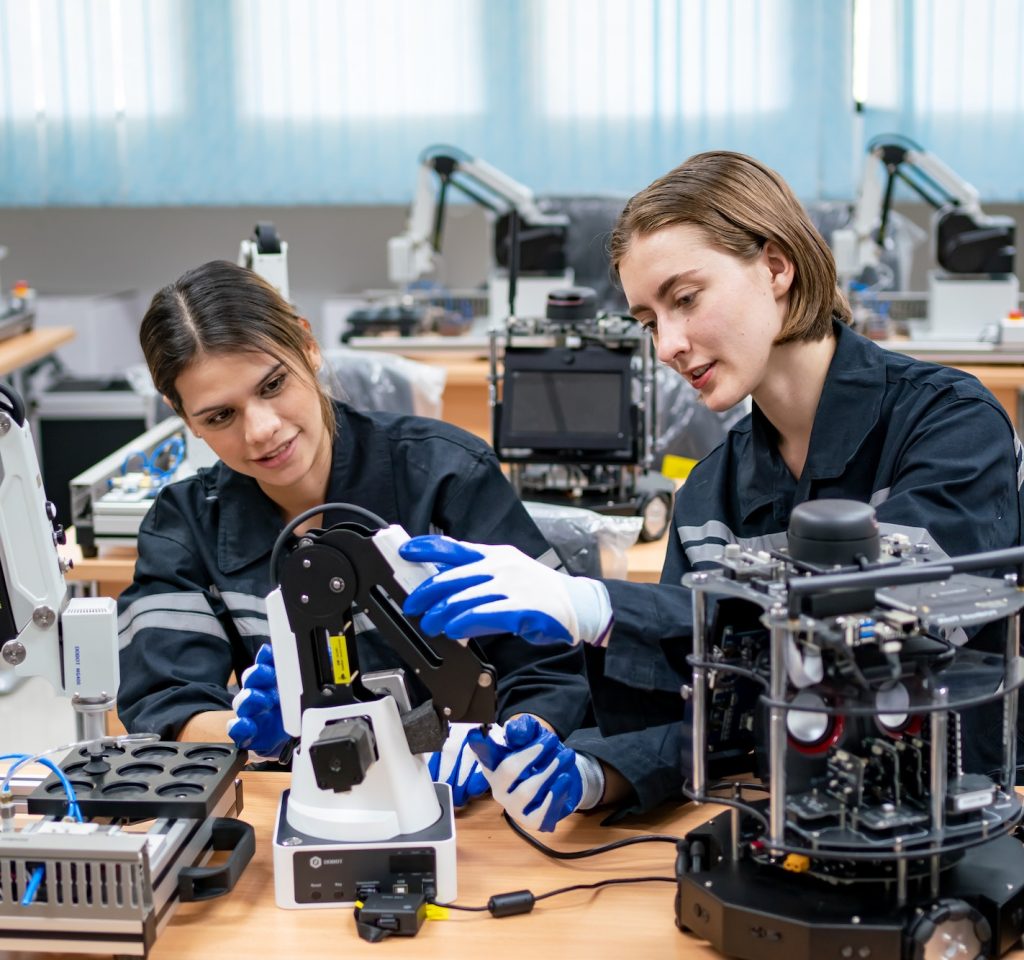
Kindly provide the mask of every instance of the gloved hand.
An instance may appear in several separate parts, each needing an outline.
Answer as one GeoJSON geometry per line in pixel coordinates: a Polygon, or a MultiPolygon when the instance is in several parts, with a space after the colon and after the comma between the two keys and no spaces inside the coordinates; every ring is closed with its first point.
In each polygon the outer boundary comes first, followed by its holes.
{"type": "MultiPolygon", "coordinates": [[[[483,774],[490,784],[492,795],[517,822],[530,829],[550,832],[559,821],[581,806],[584,795],[584,777],[587,771],[579,764],[576,752],[562,743],[555,734],[543,727],[534,716],[524,715],[509,720],[504,727],[504,745],[487,736],[478,728],[468,732],[467,741],[482,763],[483,774]]],[[[587,783],[589,796],[583,808],[596,805],[603,790],[603,778],[598,791],[596,784],[587,783]]]]}
{"type": "Polygon", "coordinates": [[[505,633],[517,634],[532,643],[577,643],[606,644],[611,624],[611,607],[606,588],[598,581],[557,572],[511,546],[470,544],[435,535],[414,537],[398,549],[405,560],[434,562],[442,571],[424,581],[408,596],[403,607],[405,614],[422,617],[421,626],[430,635],[444,634],[454,639],[505,633]]]}
{"type": "Polygon", "coordinates": [[[245,670],[241,677],[241,688],[231,703],[236,715],[227,725],[228,736],[241,749],[247,749],[261,756],[277,759],[290,738],[284,730],[272,650],[270,644],[263,644],[257,653],[254,664],[245,670]]]}
{"type": "Polygon", "coordinates": [[[479,730],[479,725],[468,723],[452,723],[449,728],[448,736],[441,750],[431,754],[426,762],[433,782],[447,782],[452,789],[453,805],[460,809],[474,799],[487,793],[490,787],[481,769],[479,759],[468,746],[467,735],[471,730],[479,730]]]}

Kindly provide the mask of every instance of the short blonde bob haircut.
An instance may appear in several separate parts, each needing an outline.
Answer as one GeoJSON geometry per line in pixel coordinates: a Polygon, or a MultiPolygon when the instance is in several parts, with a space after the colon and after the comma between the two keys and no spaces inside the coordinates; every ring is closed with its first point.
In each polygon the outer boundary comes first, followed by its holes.
{"type": "Polygon", "coordinates": [[[631,198],[618,219],[610,241],[611,266],[616,274],[634,239],[673,224],[692,224],[700,228],[714,246],[747,262],[757,257],[769,240],[777,244],[795,266],[795,277],[790,293],[789,310],[777,343],[820,340],[832,334],[832,319],[851,323],[850,305],[838,285],[834,256],[781,175],[748,156],[736,152],[717,151],[696,154],[631,198]]]}

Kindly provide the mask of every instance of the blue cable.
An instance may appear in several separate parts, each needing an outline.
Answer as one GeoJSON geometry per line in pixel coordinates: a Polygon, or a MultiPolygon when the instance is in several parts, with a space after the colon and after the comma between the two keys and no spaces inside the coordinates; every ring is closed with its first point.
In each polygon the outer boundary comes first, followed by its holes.
{"type": "Polygon", "coordinates": [[[176,434],[162,441],[155,449],[148,459],[149,472],[156,477],[165,479],[173,474],[179,467],[185,456],[185,445],[181,436],[176,434]],[[164,453],[169,453],[169,465],[165,468],[158,467],[157,462],[164,453]]]}
{"type": "MultiPolygon", "coordinates": [[[[34,758],[27,754],[7,754],[0,757],[0,761],[9,760],[17,761],[8,771],[0,793],[8,793],[10,779],[17,768],[30,761],[35,760],[50,769],[58,778],[64,787],[68,800],[67,812],[69,816],[73,816],[78,823],[84,821],[73,786],[63,771],[47,758],[41,757],[34,758]]],[[[33,870],[20,903],[22,907],[30,906],[37,895],[45,875],[45,865],[39,865],[33,870]]]]}
{"type": "Polygon", "coordinates": [[[42,864],[34,869],[26,886],[24,895],[19,904],[23,907],[29,907],[34,900],[37,894],[45,873],[45,868],[42,864]]]}
{"type": "Polygon", "coordinates": [[[63,771],[49,759],[44,757],[36,757],[26,754],[7,754],[0,757],[0,761],[13,760],[17,761],[8,769],[7,774],[0,788],[0,794],[9,792],[9,784],[14,773],[22,766],[31,761],[39,762],[53,772],[63,785],[67,798],[67,815],[72,817],[78,822],[83,822],[84,818],[81,812],[73,785],[63,771]]]}

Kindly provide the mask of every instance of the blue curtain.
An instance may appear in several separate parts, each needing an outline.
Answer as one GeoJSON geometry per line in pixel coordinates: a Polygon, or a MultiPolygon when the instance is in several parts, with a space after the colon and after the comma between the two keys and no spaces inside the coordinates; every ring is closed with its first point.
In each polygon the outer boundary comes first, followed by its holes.
{"type": "Polygon", "coordinates": [[[372,204],[410,201],[418,153],[431,144],[448,143],[475,154],[542,194],[630,194],[696,151],[718,148],[745,150],[780,170],[804,199],[851,197],[860,167],[849,87],[851,0],[268,0],[0,0],[0,205],[372,204]]]}
{"type": "Polygon", "coordinates": [[[863,109],[863,132],[865,141],[876,135],[895,132],[912,139],[978,190],[983,201],[1024,201],[1024,5],[1017,0],[874,0],[868,63],[875,81],[863,109]]]}

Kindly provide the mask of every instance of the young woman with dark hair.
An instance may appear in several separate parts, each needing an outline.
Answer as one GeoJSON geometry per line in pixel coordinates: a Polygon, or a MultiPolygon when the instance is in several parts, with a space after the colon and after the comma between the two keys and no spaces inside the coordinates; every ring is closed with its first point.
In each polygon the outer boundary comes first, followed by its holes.
{"type": "MultiPolygon", "coordinates": [[[[284,744],[269,648],[259,653],[269,639],[264,599],[271,588],[269,558],[275,540],[289,521],[322,503],[353,503],[416,535],[434,532],[492,543],[511,542],[542,564],[558,562],[502,474],[492,450],[480,440],[449,424],[415,416],[360,412],[328,395],[318,379],[322,356],[305,320],[258,275],[226,261],[213,261],[191,270],[156,294],[141,324],[140,339],[155,385],[192,432],[212,447],[220,462],[161,490],[140,529],[134,583],[119,597],[122,681],[118,709],[128,729],[188,740],[222,740],[226,723],[239,745],[273,756],[284,744]],[[233,673],[243,685],[237,697],[227,686],[233,673]]],[[[551,648],[542,659],[519,638],[483,644],[498,674],[499,720],[528,713],[564,736],[581,724],[588,703],[580,651],[551,648]]],[[[384,644],[369,631],[358,636],[359,663],[364,671],[400,665],[384,644]]],[[[312,516],[295,533],[333,522],[330,514],[312,516]]],[[[467,750],[460,781],[464,783],[475,760],[467,750]]]]}

